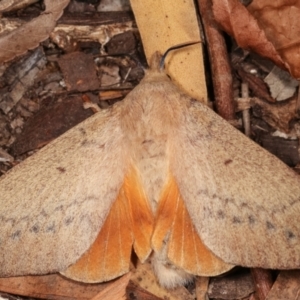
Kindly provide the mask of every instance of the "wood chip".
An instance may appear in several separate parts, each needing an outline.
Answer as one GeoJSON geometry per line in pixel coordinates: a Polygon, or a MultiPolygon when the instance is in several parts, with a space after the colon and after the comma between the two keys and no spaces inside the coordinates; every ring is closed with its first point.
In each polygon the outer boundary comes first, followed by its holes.
{"type": "Polygon", "coordinates": [[[254,292],[254,287],[250,271],[246,269],[240,270],[240,271],[220,277],[216,277],[212,278],[209,285],[208,294],[209,298],[226,299],[240,299],[250,295],[250,294],[254,292]]]}
{"type": "Polygon", "coordinates": [[[80,92],[96,90],[100,87],[99,81],[97,77],[96,71],[96,67],[94,63],[93,56],[90,54],[86,54],[82,52],[74,52],[69,54],[63,55],[58,61],[60,67],[64,76],[65,81],[66,85],[68,91],[80,91],[80,92]]]}

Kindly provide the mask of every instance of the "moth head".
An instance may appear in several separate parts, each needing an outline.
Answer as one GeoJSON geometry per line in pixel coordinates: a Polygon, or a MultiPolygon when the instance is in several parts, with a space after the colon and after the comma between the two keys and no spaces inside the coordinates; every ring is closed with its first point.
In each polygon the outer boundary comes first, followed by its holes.
{"type": "Polygon", "coordinates": [[[150,62],[149,66],[150,70],[159,72],[163,72],[164,58],[164,57],[159,51],[155,51],[157,52],[154,52],[150,60],[150,62]],[[161,65],[162,63],[162,67],[161,65]]]}
{"type": "Polygon", "coordinates": [[[154,52],[150,60],[149,65],[149,69],[145,70],[145,76],[143,80],[145,83],[145,81],[150,82],[159,82],[168,81],[170,80],[166,73],[165,73],[164,69],[160,67],[163,58],[162,54],[158,51],[157,51],[155,52],[154,52]]]}
{"type": "Polygon", "coordinates": [[[174,46],[167,49],[163,55],[158,51],[154,52],[152,56],[151,57],[149,65],[149,71],[145,73],[151,73],[152,76],[151,77],[155,74],[161,77],[161,73],[165,75],[164,69],[165,61],[166,57],[170,51],[171,51],[185,47],[199,43],[201,43],[201,41],[195,41],[197,42],[192,42],[180,44],[174,46]]]}

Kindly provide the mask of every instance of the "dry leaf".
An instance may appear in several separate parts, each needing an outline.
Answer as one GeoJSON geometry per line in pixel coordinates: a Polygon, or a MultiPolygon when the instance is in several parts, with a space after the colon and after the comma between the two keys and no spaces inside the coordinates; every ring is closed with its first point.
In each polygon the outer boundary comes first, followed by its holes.
{"type": "Polygon", "coordinates": [[[272,43],[286,65],[287,65],[290,72],[295,78],[300,78],[299,54],[300,46],[300,29],[299,25],[300,11],[300,2],[296,0],[280,0],[276,1],[270,0],[266,0],[262,1],[258,0],[254,0],[248,7],[249,11],[257,21],[258,25],[264,32],[268,40],[272,43]]]}
{"type": "Polygon", "coordinates": [[[35,18],[17,29],[0,38],[0,63],[5,62],[11,60],[17,56],[23,54],[27,51],[37,47],[39,43],[47,39],[54,28],[57,20],[62,16],[63,10],[68,4],[70,0],[45,0],[46,9],[39,17],[35,18]]]}
{"type": "Polygon", "coordinates": [[[290,127],[291,121],[296,119],[299,116],[297,112],[297,99],[298,98],[294,97],[288,101],[284,101],[277,103],[272,104],[264,101],[259,98],[255,97],[251,99],[251,105],[256,115],[261,118],[271,126],[276,129],[280,130],[287,133],[290,132],[290,127]]]}
{"type": "Polygon", "coordinates": [[[6,71],[4,75],[7,79],[8,77],[7,83],[10,84],[10,88],[8,90],[6,85],[0,91],[0,96],[1,100],[0,105],[0,109],[6,114],[23,98],[25,93],[34,83],[41,74],[41,70],[43,69],[47,62],[45,55],[41,47],[39,47],[33,51],[16,64],[12,64],[6,71]]]}
{"type": "Polygon", "coordinates": [[[265,299],[272,287],[274,281],[272,277],[272,273],[271,270],[259,268],[253,268],[249,271],[251,271],[252,278],[255,288],[256,293],[256,297],[260,300],[265,300],[265,299]]]}
{"type": "Polygon", "coordinates": [[[278,275],[277,279],[274,284],[266,299],[267,300],[299,300],[300,298],[300,271],[298,270],[292,270],[290,271],[283,271],[278,275]]]}
{"type": "Polygon", "coordinates": [[[254,292],[254,287],[251,276],[248,270],[242,268],[239,272],[220,277],[216,277],[211,279],[208,290],[208,294],[210,298],[225,299],[242,299],[248,296],[254,292]]]}
{"type": "Polygon", "coordinates": [[[82,98],[78,95],[73,95],[63,99],[63,101],[48,105],[44,107],[30,119],[25,124],[21,135],[17,136],[15,141],[11,149],[13,155],[16,156],[40,148],[59,136],[66,131],[90,116],[94,113],[89,109],[84,109],[82,98]]]}
{"type": "Polygon", "coordinates": [[[282,68],[289,69],[288,65],[284,61],[276,50],[273,44],[268,39],[265,32],[260,27],[255,19],[243,5],[237,0],[213,0],[213,10],[216,20],[220,25],[229,35],[233,36],[240,47],[255,52],[261,56],[270,59],[275,63],[282,68]]]}
{"type": "Polygon", "coordinates": [[[265,82],[260,78],[250,73],[246,72],[239,65],[236,70],[239,76],[243,82],[247,82],[252,92],[255,96],[272,103],[273,102],[274,104],[275,100],[271,96],[267,86],[265,82]]]}
{"type": "Polygon", "coordinates": [[[33,3],[38,2],[38,0],[2,0],[0,3],[0,12],[4,12],[11,11],[15,10],[20,9],[29,5],[33,3]]]}
{"type": "Polygon", "coordinates": [[[115,299],[122,300],[126,300],[126,287],[128,284],[131,274],[132,273],[128,273],[117,280],[108,285],[106,288],[90,300],[108,300],[115,299]]]}
{"type": "MultiPolygon", "coordinates": [[[[40,276],[25,276],[5,278],[0,278],[0,291],[26,296],[52,300],[89,300],[95,297],[95,299],[99,299],[99,295],[107,295],[112,289],[116,289],[121,293],[125,294],[125,290],[130,276],[130,272],[121,278],[108,283],[90,284],[85,284],[70,280],[56,274],[40,276]]],[[[121,298],[112,298],[105,298],[108,299],[123,299],[121,298]]]]}
{"type": "MultiPolygon", "coordinates": [[[[151,293],[147,290],[135,284],[134,284],[131,280],[126,288],[126,292],[127,300],[135,299],[148,300],[164,300],[165,298],[162,298],[158,297],[152,293],[151,293]]],[[[168,300],[172,300],[168,298],[167,298],[168,300]]]]}

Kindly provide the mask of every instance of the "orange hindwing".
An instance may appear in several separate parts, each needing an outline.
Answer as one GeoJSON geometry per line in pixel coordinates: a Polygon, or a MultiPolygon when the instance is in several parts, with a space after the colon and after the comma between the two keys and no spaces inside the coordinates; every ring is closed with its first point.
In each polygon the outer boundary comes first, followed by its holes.
{"type": "Polygon", "coordinates": [[[192,222],[181,195],[174,177],[170,175],[168,181],[165,186],[158,206],[154,233],[152,237],[153,250],[159,251],[167,234],[170,234],[167,243],[167,256],[170,261],[187,272],[195,275],[208,276],[216,275],[227,271],[233,267],[233,266],[224,262],[212,253],[202,242],[192,222]]]}

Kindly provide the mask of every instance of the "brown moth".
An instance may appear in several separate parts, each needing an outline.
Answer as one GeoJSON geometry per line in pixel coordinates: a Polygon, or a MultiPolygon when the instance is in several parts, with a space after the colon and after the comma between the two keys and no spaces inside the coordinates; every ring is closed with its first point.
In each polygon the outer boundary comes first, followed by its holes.
{"type": "Polygon", "coordinates": [[[300,177],[273,156],[240,133],[206,106],[192,99],[179,90],[159,67],[160,54],[156,53],[153,57],[151,66],[141,83],[121,102],[106,110],[101,111],[75,127],[14,168],[0,179],[0,276],[4,277],[29,274],[41,274],[59,272],[72,279],[85,282],[98,282],[110,280],[129,271],[132,248],[143,263],[151,254],[154,269],[161,284],[169,288],[184,283],[194,275],[217,275],[230,269],[235,265],[279,269],[300,268],[300,226],[298,220],[300,213],[300,177]]]}

